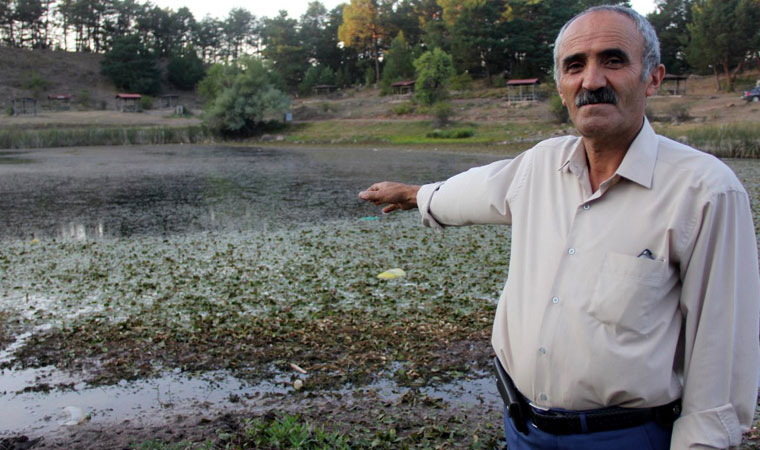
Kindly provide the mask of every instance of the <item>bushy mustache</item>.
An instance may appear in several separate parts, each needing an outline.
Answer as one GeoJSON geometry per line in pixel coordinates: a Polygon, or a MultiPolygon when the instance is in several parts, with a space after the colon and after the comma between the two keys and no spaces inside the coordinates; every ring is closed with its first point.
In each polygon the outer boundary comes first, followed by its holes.
{"type": "Polygon", "coordinates": [[[575,100],[576,107],[579,107],[590,104],[606,103],[616,105],[618,101],[616,94],[610,87],[606,86],[592,91],[584,89],[580,93],[575,100]]]}

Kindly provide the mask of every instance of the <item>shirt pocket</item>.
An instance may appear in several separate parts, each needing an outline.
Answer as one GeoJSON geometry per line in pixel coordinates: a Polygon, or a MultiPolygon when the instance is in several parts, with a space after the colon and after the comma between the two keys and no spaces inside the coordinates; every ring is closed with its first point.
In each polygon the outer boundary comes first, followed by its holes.
{"type": "Polygon", "coordinates": [[[609,252],[605,256],[589,305],[589,314],[603,323],[614,327],[620,331],[627,330],[642,334],[646,332],[649,324],[648,317],[659,301],[665,297],[669,290],[667,286],[671,269],[666,261],[654,260],[647,258],[609,252]]]}

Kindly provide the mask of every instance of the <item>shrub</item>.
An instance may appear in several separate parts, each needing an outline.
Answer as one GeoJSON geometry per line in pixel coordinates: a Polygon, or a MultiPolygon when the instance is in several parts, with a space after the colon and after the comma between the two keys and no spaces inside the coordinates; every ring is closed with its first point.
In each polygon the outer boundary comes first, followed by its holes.
{"type": "Polygon", "coordinates": [[[411,102],[406,102],[406,103],[395,105],[391,108],[392,112],[397,115],[404,115],[411,114],[415,112],[415,105],[411,102]]]}
{"type": "Polygon", "coordinates": [[[23,84],[24,88],[31,91],[33,97],[39,99],[42,93],[47,90],[50,86],[50,82],[41,76],[37,71],[33,71],[25,74],[25,80],[23,84]]]}
{"type": "Polygon", "coordinates": [[[560,123],[564,123],[568,122],[569,118],[569,114],[567,108],[562,104],[562,100],[558,93],[554,93],[550,99],[550,110],[555,119],[560,123]]]}
{"type": "Polygon", "coordinates": [[[438,130],[435,130],[426,134],[426,137],[430,138],[443,139],[461,139],[468,138],[474,136],[474,130],[468,128],[466,129],[438,130]]]}
{"type": "Polygon", "coordinates": [[[446,102],[438,102],[433,105],[430,109],[430,114],[433,116],[435,125],[440,126],[446,125],[453,113],[453,108],[451,104],[446,102]]]}
{"type": "Polygon", "coordinates": [[[231,65],[223,66],[218,65],[211,68],[207,76],[199,85],[199,92],[206,101],[203,119],[209,130],[218,135],[230,137],[245,137],[262,133],[264,121],[272,117],[282,117],[290,108],[290,98],[276,87],[276,75],[267,68],[262,61],[254,57],[244,56],[231,65]]]}
{"type": "Polygon", "coordinates": [[[446,98],[447,94],[447,82],[454,73],[452,57],[439,48],[436,48],[432,51],[426,52],[416,59],[414,63],[417,74],[415,89],[415,98],[421,103],[427,105],[432,105],[446,98]]]}
{"type": "Polygon", "coordinates": [[[453,90],[464,91],[468,91],[472,90],[472,86],[473,82],[472,78],[468,72],[463,72],[460,74],[452,76],[449,82],[449,87],[453,90]]]}
{"type": "Polygon", "coordinates": [[[685,104],[679,102],[671,105],[668,109],[668,113],[670,117],[671,121],[678,122],[682,122],[690,120],[691,116],[689,115],[688,106],[685,104]]]}
{"type": "Polygon", "coordinates": [[[153,107],[153,101],[154,101],[153,97],[146,95],[145,95],[140,98],[139,105],[140,110],[151,110],[153,107]]]}

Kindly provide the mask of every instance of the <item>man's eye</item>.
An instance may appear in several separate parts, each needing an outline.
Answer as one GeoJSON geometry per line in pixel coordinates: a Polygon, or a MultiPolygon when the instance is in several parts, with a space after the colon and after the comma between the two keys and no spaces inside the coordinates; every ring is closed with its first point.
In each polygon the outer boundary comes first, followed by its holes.
{"type": "Polygon", "coordinates": [[[624,63],[623,59],[613,58],[607,61],[607,63],[609,66],[618,67],[623,65],[624,63]]]}
{"type": "Polygon", "coordinates": [[[566,66],[566,71],[569,72],[576,72],[582,69],[582,64],[578,63],[571,63],[566,66]]]}

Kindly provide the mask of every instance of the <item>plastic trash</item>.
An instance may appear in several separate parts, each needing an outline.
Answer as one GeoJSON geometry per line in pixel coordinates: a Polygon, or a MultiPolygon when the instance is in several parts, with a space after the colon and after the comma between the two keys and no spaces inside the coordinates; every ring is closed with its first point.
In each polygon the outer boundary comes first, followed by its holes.
{"type": "Polygon", "coordinates": [[[293,388],[297,391],[299,391],[302,389],[303,385],[303,381],[300,379],[296,379],[293,384],[293,388]]]}
{"type": "Polygon", "coordinates": [[[374,221],[379,220],[379,217],[377,216],[368,216],[358,219],[361,221],[374,221]]]}
{"type": "Polygon", "coordinates": [[[81,424],[89,419],[88,415],[86,415],[82,409],[78,407],[72,406],[68,406],[63,409],[69,415],[68,420],[61,423],[64,426],[75,426],[81,424]]]}
{"type": "Polygon", "coordinates": [[[381,273],[376,276],[381,279],[388,280],[399,278],[406,276],[406,272],[400,268],[393,268],[381,273]]]}

